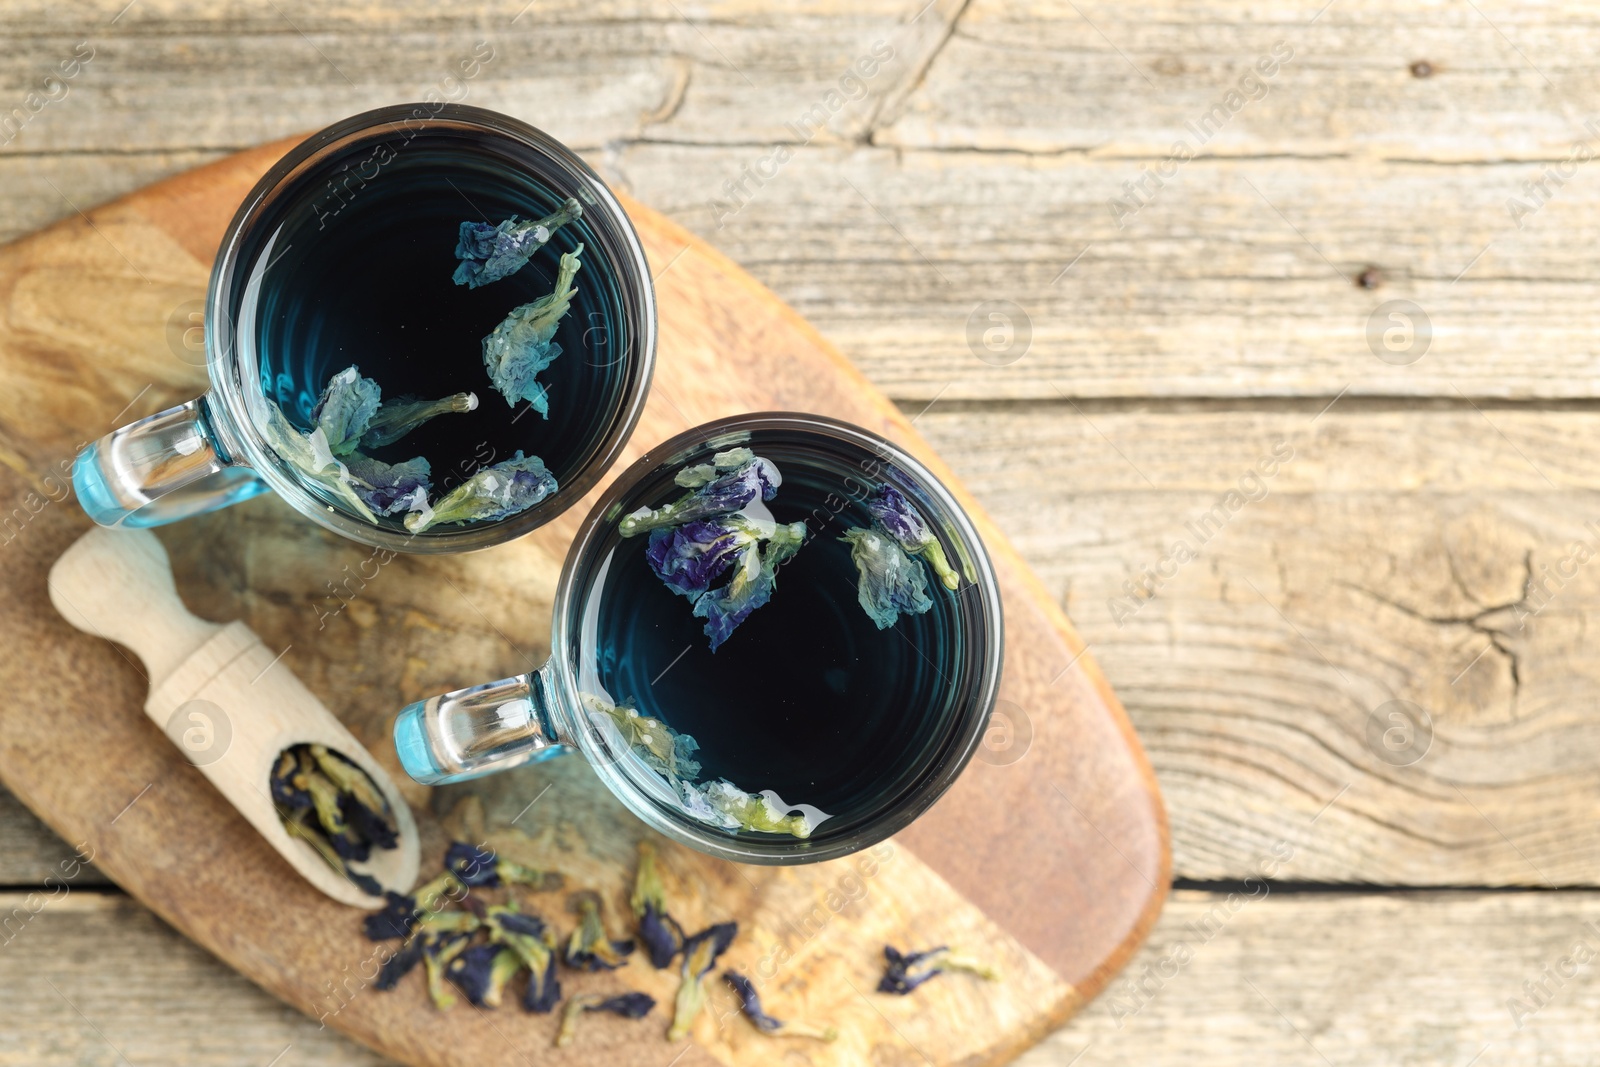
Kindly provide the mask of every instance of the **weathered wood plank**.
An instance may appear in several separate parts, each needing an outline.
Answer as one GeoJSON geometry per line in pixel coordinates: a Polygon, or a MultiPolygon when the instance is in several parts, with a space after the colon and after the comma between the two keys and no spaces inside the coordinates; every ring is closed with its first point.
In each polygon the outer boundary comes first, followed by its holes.
{"type": "Polygon", "coordinates": [[[1160,926],[1123,978],[1069,1026],[1019,1061],[1019,1067],[1096,1067],[1119,1064],[1183,1067],[1251,1063],[1378,1067],[1451,1064],[1522,1065],[1592,1062],[1599,1039],[1600,989],[1592,957],[1600,951],[1600,898],[1588,893],[1310,894],[1240,896],[1231,908],[1225,895],[1179,891],[1169,903],[1160,926]],[[1543,983],[1542,1005],[1524,989],[1525,982],[1543,983]]]}
{"type": "Polygon", "coordinates": [[[1065,606],[1131,713],[1169,800],[1178,877],[1237,879],[1253,872],[1276,841],[1304,839],[1292,879],[1422,885],[1592,884],[1600,867],[1600,730],[1591,709],[1599,674],[1585,644],[1600,598],[1600,512],[1596,481],[1600,414],[1588,411],[1366,409],[1348,398],[1318,418],[1315,404],[1284,405],[1279,411],[1019,408],[932,411],[917,421],[1065,606]],[[1434,731],[1430,750],[1409,766],[1384,761],[1391,700],[1409,700],[1429,711],[1434,731]],[[1205,516],[1232,489],[1236,506],[1205,516]],[[1152,590],[1128,601],[1126,581],[1152,590]],[[1180,540],[1198,557],[1180,564],[1180,540]],[[1313,829],[1309,820],[1338,796],[1313,829]]]}
{"type": "MultiPolygon", "coordinates": [[[[1020,1067],[1135,1063],[1184,1067],[1245,1063],[1327,1063],[1378,1067],[1429,1064],[1513,1064],[1587,1062],[1600,1038],[1600,990],[1592,966],[1573,959],[1578,943],[1600,952],[1600,899],[1591,893],[1272,894],[1253,885],[1230,905],[1225,893],[1176,892],[1149,943],[1117,983],[1062,1031],[1019,1061],[1020,1067]],[[1524,989],[1524,982],[1544,982],[1542,1008],[1524,989]]],[[[0,1037],[0,1064],[34,1067],[120,1062],[109,1041],[132,1063],[265,1064],[291,1046],[279,1064],[375,1065],[384,1062],[276,1002],[121,896],[78,894],[48,905],[0,953],[0,995],[8,1006],[0,1037]]],[[[21,894],[0,895],[0,912],[23,906],[21,894]]]]}
{"type": "Polygon", "coordinates": [[[0,956],[0,1001],[5,1007],[0,1029],[0,1063],[8,1067],[101,1064],[181,1064],[185,1067],[237,1067],[242,1064],[313,1065],[364,1067],[389,1063],[274,999],[176,933],[141,906],[118,893],[71,893],[46,902],[23,893],[0,893],[0,915],[9,919],[0,956]]]}

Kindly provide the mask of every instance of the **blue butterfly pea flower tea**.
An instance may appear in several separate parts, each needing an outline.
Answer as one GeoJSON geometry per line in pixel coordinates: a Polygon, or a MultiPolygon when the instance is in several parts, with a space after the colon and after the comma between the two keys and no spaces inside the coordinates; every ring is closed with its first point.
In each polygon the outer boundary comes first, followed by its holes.
{"type": "Polygon", "coordinates": [[[584,206],[503,159],[504,145],[480,144],[464,131],[432,128],[363,147],[364,160],[327,163],[324,181],[303,180],[290,187],[252,230],[250,275],[233,311],[235,330],[258,357],[258,394],[247,403],[262,438],[298,481],[332,509],[412,535],[496,523],[532,509],[556,493],[615,429],[596,415],[618,407],[627,353],[618,277],[586,219],[584,206]]]}

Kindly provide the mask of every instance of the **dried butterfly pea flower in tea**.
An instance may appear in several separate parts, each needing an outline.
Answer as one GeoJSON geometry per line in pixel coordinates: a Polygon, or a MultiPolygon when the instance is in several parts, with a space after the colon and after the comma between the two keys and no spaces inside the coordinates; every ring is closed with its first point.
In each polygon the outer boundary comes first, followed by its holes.
{"type": "Polygon", "coordinates": [[[440,524],[498,520],[527,510],[557,491],[556,480],[537,456],[525,456],[519,449],[514,456],[477,472],[431,507],[423,500],[405,520],[406,529],[417,534],[440,524]]]}
{"type": "Polygon", "coordinates": [[[265,406],[267,421],[263,431],[266,441],[282,460],[295,469],[304,477],[325,489],[333,496],[344,503],[357,515],[370,522],[375,522],[376,518],[365,501],[356,493],[347,466],[334,456],[329,446],[325,430],[320,426],[309,433],[303,433],[292,424],[274,402],[267,400],[265,406]]]}
{"type": "Polygon", "coordinates": [[[658,969],[666,968],[682,946],[685,936],[682,927],[666,910],[665,894],[655,868],[656,853],[653,843],[642,840],[638,846],[638,865],[630,905],[637,919],[639,939],[643,944],[653,966],[658,969]]]}
{"type": "Polygon", "coordinates": [[[927,527],[925,522],[900,492],[891,485],[883,484],[866,502],[866,506],[881,531],[895,540],[906,553],[924,558],[944,586],[951,590],[958,589],[960,577],[949,563],[939,540],[927,527]]]}
{"type": "Polygon", "coordinates": [[[591,694],[581,694],[583,704],[591,713],[603,715],[611,721],[625,744],[649,767],[669,780],[695,777],[701,767],[692,757],[698,746],[694,738],[677,733],[660,720],[642,715],[628,704],[614,705],[591,694]]]}
{"type": "Polygon", "coordinates": [[[878,992],[900,995],[907,995],[936,975],[947,972],[961,972],[970,973],[991,981],[999,980],[999,974],[991,967],[955,949],[943,946],[919,952],[903,953],[886,944],[884,951],[886,963],[885,972],[877,987],[878,992]]]}
{"type": "Polygon", "coordinates": [[[581,206],[576,199],[568,198],[557,211],[541,219],[518,222],[514,216],[495,225],[484,222],[461,222],[455,256],[461,261],[453,275],[454,284],[475,288],[492,283],[517,272],[546,244],[558,228],[582,216],[581,206]]]}
{"type": "Polygon", "coordinates": [[[511,407],[525,400],[544,417],[548,418],[547,387],[535,379],[563,352],[561,346],[553,340],[557,328],[570,307],[575,291],[571,282],[579,269],[583,245],[579,243],[573,252],[562,255],[554,290],[549,294],[514,309],[482,342],[483,361],[493,384],[511,407]]]}
{"type": "Polygon", "coordinates": [[[695,600],[693,612],[696,617],[706,619],[705,632],[710,641],[710,648],[714,653],[750,615],[769,601],[776,586],[777,568],[797,553],[804,541],[806,528],[802,521],[785,526],[775,525],[764,545],[752,544],[742,549],[731,579],[726,585],[706,592],[695,600]]]}
{"type": "Polygon", "coordinates": [[[723,978],[739,997],[743,1014],[760,1032],[773,1035],[810,1038],[830,1042],[837,1039],[838,1031],[832,1027],[819,1027],[793,1021],[785,1022],[767,1014],[763,1009],[760,995],[752,981],[740,973],[729,970],[724,972],[723,978]]]}
{"type": "Polygon", "coordinates": [[[858,571],[858,602],[879,629],[887,629],[893,626],[901,613],[920,614],[932,608],[924,570],[895,541],[874,530],[851,527],[840,539],[851,545],[851,558],[858,571]]]}
{"type": "Polygon", "coordinates": [[[632,953],[634,946],[633,940],[610,940],[606,934],[601,909],[602,905],[599,895],[591,890],[583,890],[569,898],[569,909],[579,914],[579,925],[573,932],[566,946],[564,958],[567,965],[577,969],[592,971],[617,969],[627,963],[626,957],[632,953]]]}
{"type": "Polygon", "coordinates": [[[556,1047],[568,1047],[576,1037],[576,1024],[580,1015],[589,1012],[608,1012],[632,1020],[641,1019],[655,1007],[655,1000],[646,993],[634,992],[606,998],[595,994],[576,995],[569,999],[565,1008],[555,1042],[556,1047]]]}
{"type": "Polygon", "coordinates": [[[630,537],[664,526],[680,525],[691,521],[740,511],[759,498],[764,501],[773,499],[782,478],[771,461],[754,455],[749,449],[737,448],[714,455],[712,477],[705,481],[705,465],[687,468],[678,474],[676,483],[693,489],[675,501],[657,509],[645,508],[622,518],[617,528],[622,537],[630,537]]]}
{"type": "Polygon", "coordinates": [[[705,991],[703,981],[737,934],[737,923],[729,922],[713,925],[688,938],[683,945],[680,967],[680,984],[675,1000],[674,1017],[667,1033],[668,1039],[675,1041],[685,1037],[705,1004],[705,991]]]}
{"type": "Polygon", "coordinates": [[[312,420],[323,433],[332,455],[342,456],[354,450],[381,404],[381,391],[376,381],[360,376],[357,366],[353,365],[331,376],[311,414],[312,420]]]}
{"type": "Polygon", "coordinates": [[[427,401],[406,397],[384,402],[368,422],[359,442],[359,448],[374,450],[394,443],[436,416],[449,413],[466,413],[476,410],[478,402],[475,392],[461,392],[439,400],[427,401]]]}
{"type": "Polygon", "coordinates": [[[412,510],[418,499],[425,500],[431,486],[429,461],[421,456],[400,463],[388,464],[354,451],[347,458],[346,467],[351,480],[350,485],[355,494],[377,515],[388,516],[412,510]]]}

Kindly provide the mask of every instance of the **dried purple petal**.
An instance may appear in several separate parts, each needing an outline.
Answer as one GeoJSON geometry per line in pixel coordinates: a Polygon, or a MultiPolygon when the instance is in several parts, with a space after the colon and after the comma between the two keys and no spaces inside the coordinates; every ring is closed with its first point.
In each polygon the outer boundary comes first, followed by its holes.
{"type": "Polygon", "coordinates": [[[557,965],[556,957],[552,952],[548,957],[542,971],[534,970],[530,973],[522,1004],[525,1010],[535,1013],[545,1014],[552,1011],[561,998],[562,992],[556,969],[557,965]]]}
{"type": "Polygon", "coordinates": [[[548,393],[545,385],[537,381],[537,376],[561,354],[563,348],[553,340],[559,323],[568,311],[575,292],[571,282],[579,269],[583,245],[579,244],[573,251],[561,257],[558,274],[552,293],[513,309],[482,342],[483,359],[493,385],[512,407],[525,400],[544,417],[548,418],[548,393]]]}
{"type": "Polygon", "coordinates": [[[419,533],[435,525],[476,521],[497,521],[531,508],[556,491],[558,483],[538,456],[525,456],[519,449],[513,457],[477,472],[431,507],[423,506],[406,517],[405,525],[410,532],[419,533]]]}
{"type": "Polygon", "coordinates": [[[580,922],[568,941],[565,951],[565,961],[570,967],[591,971],[616,969],[624,965],[634,948],[633,940],[612,940],[607,937],[600,909],[600,897],[592,891],[583,891],[573,895],[568,906],[580,915],[580,922]]]}
{"type": "Polygon", "coordinates": [[[646,558],[655,574],[674,592],[693,600],[708,590],[711,584],[732,566],[740,549],[749,543],[748,538],[732,525],[713,519],[689,521],[681,526],[651,530],[646,558]]]}
{"type": "Polygon", "coordinates": [[[950,565],[940,542],[913,507],[899,491],[889,484],[883,484],[866,500],[866,507],[879,531],[891,538],[909,555],[922,556],[932,568],[943,585],[952,591],[959,586],[960,577],[950,565]]]}
{"type": "Polygon", "coordinates": [[[360,375],[357,367],[353,365],[331,376],[311,414],[312,420],[325,434],[328,446],[333,455],[340,456],[354,450],[380,405],[382,391],[374,380],[360,375]]]}
{"type": "Polygon", "coordinates": [[[963,971],[990,980],[998,980],[998,973],[991,967],[948,947],[942,946],[919,952],[902,953],[893,947],[886,945],[884,951],[886,962],[885,972],[877,987],[879,992],[900,995],[907,995],[936,975],[950,971],[963,971]]]}
{"type": "MultiPolygon", "coordinates": [[[[544,889],[559,886],[561,876],[556,872],[540,871],[499,857],[494,853],[460,841],[449,844],[443,866],[469,887],[498,887],[504,884],[518,884],[544,889]]],[[[526,918],[538,921],[533,915],[526,918]]]]}
{"type": "Polygon", "coordinates": [[[383,908],[368,914],[364,919],[364,933],[369,940],[378,941],[409,937],[421,913],[414,897],[389,890],[384,895],[387,902],[383,908]]]}
{"type": "Polygon", "coordinates": [[[806,527],[802,521],[787,526],[779,525],[764,545],[749,544],[741,551],[738,564],[730,581],[723,587],[706,592],[695,601],[694,615],[707,620],[704,631],[710,640],[710,651],[715,652],[741,623],[769,600],[775,588],[777,568],[796,554],[803,543],[806,527]]]}
{"type": "Polygon", "coordinates": [[[423,961],[426,972],[429,995],[437,1009],[447,1010],[455,1005],[456,999],[446,986],[446,969],[454,958],[466,950],[471,940],[471,934],[467,932],[444,932],[437,934],[429,934],[424,937],[423,961]]]}
{"type": "Polygon", "coordinates": [[[412,970],[421,962],[423,954],[422,938],[409,938],[396,953],[383,962],[374,981],[375,988],[381,991],[391,991],[404,976],[412,970]]]}
{"type": "Polygon", "coordinates": [[[892,628],[901,614],[920,614],[932,608],[932,601],[928,594],[926,577],[922,567],[911,558],[896,541],[875,530],[854,527],[847,530],[840,540],[851,545],[851,558],[858,571],[858,602],[880,630],[892,628]]]}
{"type": "Polygon", "coordinates": [[[470,412],[476,409],[479,401],[473,392],[461,392],[438,400],[426,401],[409,396],[383,402],[369,421],[359,443],[361,448],[374,450],[394,443],[424,423],[441,414],[470,412]]]}
{"type": "Polygon", "coordinates": [[[517,222],[515,216],[496,225],[477,222],[464,222],[460,225],[455,256],[461,261],[453,275],[454,283],[474,288],[497,281],[518,271],[549,241],[555,230],[582,215],[581,204],[570,197],[557,211],[541,219],[517,222]]]}
{"type": "Polygon", "coordinates": [[[665,969],[681,948],[685,936],[681,925],[666,912],[665,893],[655,869],[655,849],[650,841],[641,841],[638,846],[639,860],[634,889],[630,899],[630,905],[638,921],[639,940],[643,943],[652,965],[657,969],[665,969]]]}
{"type": "Polygon", "coordinates": [[[467,998],[474,1006],[494,1008],[499,1006],[506,985],[524,965],[517,955],[508,949],[496,944],[483,944],[468,947],[452,960],[446,968],[446,976],[467,998]]]}
{"type": "Polygon", "coordinates": [[[753,982],[742,974],[730,970],[724,972],[723,978],[740,998],[742,1012],[756,1028],[764,1033],[784,1036],[805,1037],[826,1041],[836,1040],[838,1031],[832,1027],[819,1028],[808,1024],[782,1021],[767,1014],[763,1009],[760,996],[753,982]]]}
{"type": "Polygon", "coordinates": [[[686,939],[683,946],[680,967],[681,980],[675,1003],[674,1017],[667,1035],[669,1040],[679,1040],[686,1035],[705,1003],[704,977],[711,970],[737,934],[737,923],[730,922],[713,925],[686,939]]]}
{"type": "MultiPolygon", "coordinates": [[[[742,463],[700,484],[674,502],[657,509],[643,509],[621,519],[618,529],[621,536],[630,537],[661,527],[677,525],[718,515],[729,515],[748,506],[757,499],[771,500],[781,482],[781,475],[770,461],[754,455],[747,449],[737,449],[715,455],[713,471],[723,470],[719,460],[737,453],[742,463]]],[[[688,468],[680,474],[704,471],[704,466],[688,468]]]]}
{"type": "Polygon", "coordinates": [[[607,998],[585,1010],[592,1011],[604,1011],[626,1018],[636,1020],[645,1017],[654,1007],[656,1002],[654,998],[642,992],[631,992],[607,998]]]}
{"type": "Polygon", "coordinates": [[[420,489],[424,500],[431,485],[431,468],[427,458],[417,457],[400,463],[390,464],[367,456],[360,452],[352,452],[346,457],[345,464],[351,480],[351,488],[375,514],[385,516],[411,510],[420,489]]]}

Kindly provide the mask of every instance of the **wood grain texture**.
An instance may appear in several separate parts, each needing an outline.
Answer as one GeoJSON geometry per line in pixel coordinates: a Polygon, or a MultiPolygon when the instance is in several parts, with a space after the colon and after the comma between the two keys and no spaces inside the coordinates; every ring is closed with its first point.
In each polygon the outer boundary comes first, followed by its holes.
{"type": "MultiPolygon", "coordinates": [[[[986,1062],[1010,1056],[1058,1024],[1112,975],[1153,922],[1169,876],[1164,820],[1149,769],[1121,709],[1057,609],[973,503],[973,514],[994,556],[1007,609],[1007,664],[1001,698],[1035,707],[1034,761],[1007,767],[980,762],[867,873],[853,863],[746,872],[675,848],[670,862],[687,882],[681,918],[690,929],[731,912],[748,925],[729,964],[767,976],[845,1032],[839,1044],[795,1051],[817,1062],[846,1062],[906,1042],[936,1049],[944,1062],[986,1062]],[[1014,980],[941,992],[939,1009],[867,1001],[878,943],[910,936],[984,947],[1014,980]],[[820,906],[853,877],[873,879],[862,917],[836,922],[820,906]],[[1043,803],[1056,813],[1042,837],[1034,811],[1043,803]]],[[[69,506],[27,508],[3,561],[21,595],[10,604],[12,633],[63,648],[60,673],[8,664],[15,686],[49,685],[52,699],[76,710],[65,727],[20,717],[0,762],[7,784],[62,831],[90,836],[101,868],[175,924],[278,995],[317,1015],[320,978],[370,951],[354,932],[331,934],[348,915],[278,873],[271,894],[227,869],[262,865],[265,851],[144,726],[122,714],[122,699],[145,683],[124,652],[66,634],[40,597],[40,569],[84,523],[69,506]],[[98,745],[119,755],[92,788],[50,768],[52,755],[98,745]],[[167,847],[180,836],[215,861],[201,865],[167,847]]],[[[202,616],[243,619],[384,759],[393,759],[386,724],[405,698],[535,666],[558,564],[587,504],[515,544],[465,557],[394,560],[328,626],[330,596],[306,579],[366,554],[296,521],[267,497],[163,531],[182,588],[202,616]]],[[[123,397],[198,390],[197,372],[169,349],[161,309],[205,274],[201,265],[244,186],[285,148],[281,145],[233,157],[0,250],[5,362],[13,386],[0,409],[14,492],[28,473],[41,480],[73,442],[122,417],[123,397]],[[83,277],[93,278],[96,301],[123,311],[116,320],[80,316],[83,277]]],[[[838,414],[902,441],[948,475],[903,417],[798,317],[726,260],[643,207],[630,207],[656,269],[662,320],[658,374],[632,452],[698,422],[736,411],[791,408],[838,414]],[[729,374],[758,356],[760,373],[729,374]]],[[[527,863],[559,868],[623,901],[636,826],[577,761],[486,780],[476,791],[510,805],[507,822],[548,784],[564,797],[543,807],[527,863]]],[[[499,1048],[504,1026],[529,1043],[549,1019],[464,1019],[460,1029],[430,1026],[416,985],[390,997],[358,996],[332,1013],[331,1024],[404,1060],[473,1063],[499,1048]]],[[[714,1037],[700,1026],[701,1051],[726,1064],[760,1060],[762,1042],[714,1037]]],[[[605,1039],[614,1056],[654,1063],[660,1043],[627,1030],[605,1039]]],[[[634,969],[622,977],[665,998],[671,980],[634,969]]],[[[435,855],[444,837],[423,829],[435,855]]]]}
{"type": "MultiPolygon", "coordinates": [[[[1227,1067],[1246,1062],[1396,1067],[1448,1064],[1524,1065],[1589,1062],[1600,995],[1592,961],[1564,980],[1548,978],[1581,942],[1600,953],[1600,902],[1593,893],[1309,894],[1240,896],[1230,904],[1226,893],[1175,892],[1150,940],[1120,978],[1067,1028],[1020,1058],[1018,1067],[1097,1067],[1133,1063],[1165,1067],[1227,1067]],[[1535,1007],[1522,984],[1543,981],[1550,994],[1543,1008],[1514,1017],[1512,1001],[1535,1007]]],[[[292,1045],[279,1064],[373,1067],[385,1061],[270,999],[133,903],[119,897],[79,895],[46,906],[0,954],[0,987],[8,990],[8,1025],[0,1031],[0,1066],[61,1067],[118,1062],[109,1040],[133,1063],[177,1063],[199,1067],[264,1065],[292,1045]]],[[[24,904],[21,894],[0,895],[0,915],[24,904]]]]}

